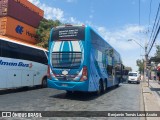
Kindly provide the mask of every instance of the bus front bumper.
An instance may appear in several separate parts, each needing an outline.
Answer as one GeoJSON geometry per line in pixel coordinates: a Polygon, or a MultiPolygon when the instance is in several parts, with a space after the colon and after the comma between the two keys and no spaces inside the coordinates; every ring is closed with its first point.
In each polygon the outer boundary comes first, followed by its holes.
{"type": "Polygon", "coordinates": [[[70,81],[68,82],[53,80],[48,79],[47,81],[49,89],[50,88],[54,88],[60,90],[76,91],[88,91],[88,85],[87,81],[81,82],[77,82],[71,81],[73,82],[70,81]]]}

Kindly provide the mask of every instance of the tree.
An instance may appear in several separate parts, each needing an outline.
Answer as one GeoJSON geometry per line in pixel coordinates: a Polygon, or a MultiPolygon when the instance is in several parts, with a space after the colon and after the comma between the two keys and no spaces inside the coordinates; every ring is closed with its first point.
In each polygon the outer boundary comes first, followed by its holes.
{"type": "Polygon", "coordinates": [[[150,62],[155,62],[155,65],[159,63],[160,63],[160,46],[158,44],[156,47],[156,51],[155,56],[150,58],[150,62]]]}
{"type": "Polygon", "coordinates": [[[127,66],[126,65],[124,69],[130,71],[132,71],[132,68],[127,66]]]}
{"type": "Polygon", "coordinates": [[[143,73],[144,75],[144,60],[139,60],[139,58],[136,62],[138,67],[140,68],[138,69],[140,73],[143,73]]]}
{"type": "Polygon", "coordinates": [[[41,21],[39,26],[36,31],[37,37],[37,44],[36,45],[44,48],[48,48],[48,42],[50,34],[50,32],[51,28],[61,25],[62,23],[58,20],[53,21],[53,20],[42,19],[42,21],[41,21]]]}
{"type": "Polygon", "coordinates": [[[160,58],[160,46],[158,45],[157,44],[156,49],[155,57],[160,58]]]}

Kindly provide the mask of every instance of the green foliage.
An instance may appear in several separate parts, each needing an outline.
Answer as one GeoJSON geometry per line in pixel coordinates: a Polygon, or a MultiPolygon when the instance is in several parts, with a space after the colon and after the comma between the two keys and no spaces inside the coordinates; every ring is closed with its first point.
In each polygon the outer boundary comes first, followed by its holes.
{"type": "Polygon", "coordinates": [[[160,46],[158,45],[157,44],[156,49],[155,57],[160,58],[160,46]]]}
{"type": "Polygon", "coordinates": [[[51,28],[61,25],[61,22],[58,20],[53,21],[53,20],[42,19],[42,21],[41,21],[39,26],[36,31],[36,33],[38,37],[37,42],[37,46],[43,47],[44,48],[48,48],[48,42],[50,34],[50,32],[51,28]]]}
{"type": "Polygon", "coordinates": [[[138,69],[140,73],[144,73],[144,60],[139,60],[139,58],[136,62],[138,67],[140,68],[138,69]]]}
{"type": "Polygon", "coordinates": [[[130,71],[132,71],[132,68],[127,66],[126,65],[124,69],[130,71]]]}

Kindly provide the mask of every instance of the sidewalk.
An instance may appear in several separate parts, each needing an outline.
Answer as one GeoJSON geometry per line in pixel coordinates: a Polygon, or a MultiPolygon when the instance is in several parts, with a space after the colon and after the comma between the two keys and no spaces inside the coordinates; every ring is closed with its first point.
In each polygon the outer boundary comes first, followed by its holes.
{"type": "MultiPolygon", "coordinates": [[[[149,80],[149,88],[148,85],[148,81],[146,82],[141,82],[142,90],[143,99],[144,103],[144,110],[147,111],[160,111],[160,84],[158,84],[158,81],[153,80],[149,80]]],[[[145,119],[150,120],[159,120],[159,118],[152,117],[148,117],[145,119]]]]}

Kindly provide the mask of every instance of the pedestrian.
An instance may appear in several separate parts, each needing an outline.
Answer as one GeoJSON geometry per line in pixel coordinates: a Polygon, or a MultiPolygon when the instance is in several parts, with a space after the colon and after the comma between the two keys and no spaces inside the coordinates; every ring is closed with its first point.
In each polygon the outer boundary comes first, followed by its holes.
{"type": "Polygon", "coordinates": [[[160,76],[158,76],[158,84],[160,84],[160,76]]]}
{"type": "Polygon", "coordinates": [[[160,72],[158,72],[157,74],[158,80],[159,85],[160,83],[160,72]]]}

